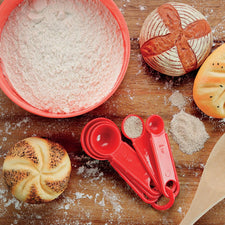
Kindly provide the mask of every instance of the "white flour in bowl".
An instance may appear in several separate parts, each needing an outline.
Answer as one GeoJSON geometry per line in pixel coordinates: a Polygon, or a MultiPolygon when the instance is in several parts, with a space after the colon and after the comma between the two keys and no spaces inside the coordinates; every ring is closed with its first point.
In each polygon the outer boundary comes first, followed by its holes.
{"type": "Polygon", "coordinates": [[[0,60],[3,72],[7,77],[18,94],[26,101],[33,106],[42,110],[54,113],[69,113],[79,111],[94,105],[99,102],[107,96],[113,88],[121,71],[124,53],[122,35],[119,26],[110,11],[98,0],[24,0],[11,14],[2,32],[0,44],[0,60]]]}

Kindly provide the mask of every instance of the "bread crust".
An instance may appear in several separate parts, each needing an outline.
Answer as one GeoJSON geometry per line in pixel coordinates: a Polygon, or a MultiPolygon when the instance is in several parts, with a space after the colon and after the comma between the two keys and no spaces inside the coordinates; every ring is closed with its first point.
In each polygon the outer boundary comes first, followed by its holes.
{"type": "Polygon", "coordinates": [[[4,161],[3,168],[3,173],[6,184],[10,187],[13,195],[20,200],[29,203],[42,203],[51,201],[59,196],[66,188],[70,179],[71,167],[70,159],[65,149],[60,145],[49,140],[37,137],[31,137],[20,141],[13,146],[8,152],[4,161]]]}
{"type": "Polygon", "coordinates": [[[148,65],[161,73],[172,76],[181,76],[198,68],[204,61],[209,54],[211,50],[213,40],[210,26],[203,15],[195,9],[188,5],[181,3],[170,2],[162,5],[150,13],[144,22],[140,34],[140,49],[144,59],[148,65]]]}
{"type": "Polygon", "coordinates": [[[199,70],[195,79],[193,89],[193,97],[196,104],[206,115],[216,118],[225,118],[225,43],[219,47],[208,57],[199,70]]]}

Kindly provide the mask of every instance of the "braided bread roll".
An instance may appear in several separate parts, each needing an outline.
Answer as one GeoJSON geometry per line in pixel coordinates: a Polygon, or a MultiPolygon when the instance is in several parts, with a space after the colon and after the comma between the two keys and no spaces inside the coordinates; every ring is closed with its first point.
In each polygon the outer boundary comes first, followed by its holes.
{"type": "Polygon", "coordinates": [[[3,170],[4,178],[7,184],[11,189],[13,195],[19,200],[30,203],[39,203],[48,202],[58,197],[66,188],[69,180],[71,169],[71,163],[68,155],[64,148],[58,144],[38,137],[31,137],[20,141],[17,143],[9,151],[5,159],[3,166],[3,170]]]}
{"type": "Polygon", "coordinates": [[[206,115],[217,118],[225,118],[225,43],[219,47],[208,57],[199,70],[194,82],[193,91],[193,97],[196,104],[206,115]]]}
{"type": "Polygon", "coordinates": [[[150,15],[145,20],[140,33],[140,41],[141,52],[146,63],[154,69],[164,74],[172,76],[178,76],[183,75],[196,69],[202,64],[210,52],[211,50],[213,38],[210,26],[203,15],[191,6],[181,3],[170,2],[162,5],[150,13],[150,15]]]}

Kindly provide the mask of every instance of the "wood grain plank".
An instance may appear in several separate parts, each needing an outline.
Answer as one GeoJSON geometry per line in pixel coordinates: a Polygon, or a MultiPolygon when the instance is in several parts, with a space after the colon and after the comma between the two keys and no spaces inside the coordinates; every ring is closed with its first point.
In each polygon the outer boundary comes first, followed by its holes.
{"type": "MultiPolygon", "coordinates": [[[[51,203],[39,205],[29,205],[18,201],[12,197],[3,180],[2,170],[0,170],[0,224],[78,224],[127,224],[133,224],[172,225],[179,224],[189,207],[196,191],[206,161],[215,143],[224,132],[225,124],[222,120],[209,118],[200,112],[193,101],[192,94],[193,82],[197,71],[178,78],[169,77],[158,73],[145,64],[141,56],[138,40],[142,24],[149,13],[154,9],[167,1],[161,0],[114,0],[123,14],[129,28],[131,44],[131,53],[129,66],[124,80],[114,95],[106,102],[96,109],[84,115],[68,119],[55,119],[43,118],[29,113],[18,107],[0,91],[0,162],[1,168],[6,153],[13,144],[22,139],[33,135],[47,138],[60,143],[68,150],[72,164],[72,172],[69,186],[63,195],[51,203]],[[90,158],[83,151],[80,144],[80,133],[87,122],[96,117],[103,116],[113,120],[119,127],[124,117],[132,112],[141,116],[145,121],[150,114],[159,114],[164,119],[165,127],[168,132],[181,188],[180,192],[172,208],[164,212],[157,211],[139,199],[137,195],[132,191],[118,174],[113,169],[107,161],[98,161],[90,158]],[[175,90],[180,91],[188,100],[185,111],[199,118],[203,121],[210,136],[203,149],[192,155],[183,154],[169,132],[169,126],[174,114],[179,112],[179,109],[171,105],[168,99],[175,90]]],[[[216,1],[212,0],[186,0],[182,2],[192,5],[206,16],[214,32],[214,48],[222,44],[225,40],[222,28],[225,23],[224,11],[225,5],[223,0],[216,1]]],[[[224,224],[225,218],[225,201],[222,201],[199,220],[196,224],[201,225],[209,224],[214,225],[224,224]]]]}

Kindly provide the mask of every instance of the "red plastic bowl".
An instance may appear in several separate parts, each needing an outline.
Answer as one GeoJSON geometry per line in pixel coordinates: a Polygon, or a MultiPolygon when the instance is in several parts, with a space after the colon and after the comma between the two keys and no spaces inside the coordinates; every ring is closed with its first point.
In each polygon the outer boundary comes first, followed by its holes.
{"type": "MultiPolygon", "coordinates": [[[[29,104],[16,93],[14,89],[11,85],[7,80],[2,71],[2,69],[0,66],[0,87],[3,91],[12,101],[25,110],[37,115],[52,118],[66,118],[81,115],[90,111],[96,108],[102,104],[110,98],[118,88],[124,77],[128,66],[130,55],[130,40],[128,28],[124,18],[122,14],[116,5],[112,0],[100,0],[108,9],[112,14],[116,20],[120,28],[122,34],[124,45],[124,55],[123,64],[120,73],[114,86],[111,92],[101,101],[89,107],[82,110],[70,113],[60,113],[62,114],[51,113],[47,111],[43,111],[37,108],[36,108],[29,104]]],[[[0,6],[0,35],[7,20],[10,13],[24,0],[5,0],[0,6]]]]}

